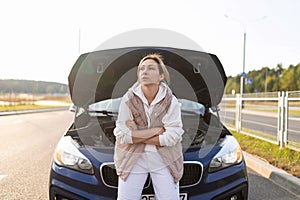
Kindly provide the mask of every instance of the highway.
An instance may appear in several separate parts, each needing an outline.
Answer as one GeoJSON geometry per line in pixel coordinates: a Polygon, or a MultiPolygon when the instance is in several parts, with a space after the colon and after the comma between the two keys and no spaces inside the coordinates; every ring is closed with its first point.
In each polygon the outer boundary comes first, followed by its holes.
{"type": "MultiPolygon", "coordinates": [[[[277,135],[277,113],[269,113],[251,112],[243,111],[242,114],[242,128],[245,128],[257,131],[266,133],[272,135],[276,137],[277,135]]],[[[300,143],[300,118],[294,118],[290,117],[288,121],[288,140],[300,143]]],[[[231,109],[220,110],[220,117],[222,121],[222,122],[235,125],[235,110],[231,109]]]]}
{"type": "MultiPolygon", "coordinates": [[[[57,111],[53,112],[49,112],[6,116],[0,116],[0,136],[1,140],[0,147],[0,199],[3,200],[44,200],[48,199],[48,190],[49,174],[53,152],[56,145],[59,139],[71,123],[73,117],[73,113],[66,111],[57,111]]],[[[253,171],[248,169],[250,185],[249,192],[249,200],[272,200],[276,199],[295,200],[297,197],[270,181],[257,174],[253,171]]]]}
{"type": "Polygon", "coordinates": [[[5,116],[0,117],[0,125],[1,129],[0,134],[1,141],[0,146],[0,180],[0,200],[19,200],[23,199],[25,200],[48,199],[48,188],[49,174],[53,152],[56,145],[59,139],[72,121],[73,115],[68,111],[62,111],[58,112],[51,112],[5,116]]]}

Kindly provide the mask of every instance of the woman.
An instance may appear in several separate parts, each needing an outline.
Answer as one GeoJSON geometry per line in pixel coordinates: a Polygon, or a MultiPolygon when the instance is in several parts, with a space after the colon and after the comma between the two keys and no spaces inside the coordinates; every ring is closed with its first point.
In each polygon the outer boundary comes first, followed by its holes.
{"type": "Polygon", "coordinates": [[[123,97],[120,104],[119,113],[114,132],[116,138],[116,142],[114,159],[117,172],[119,177],[118,194],[118,200],[140,200],[143,187],[149,173],[151,177],[156,197],[157,200],[179,200],[179,181],[183,173],[183,160],[181,143],[183,131],[181,117],[180,105],[167,84],[170,80],[168,71],[159,54],[150,54],[141,59],[137,72],[138,80],[128,91],[123,97]]]}

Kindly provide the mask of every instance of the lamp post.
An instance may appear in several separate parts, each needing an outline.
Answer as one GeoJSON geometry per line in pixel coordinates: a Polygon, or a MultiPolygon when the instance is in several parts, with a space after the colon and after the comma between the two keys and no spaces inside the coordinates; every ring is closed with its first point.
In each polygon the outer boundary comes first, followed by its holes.
{"type": "Polygon", "coordinates": [[[81,53],[81,48],[80,50],[81,46],[81,30],[79,27],[78,38],[78,55],[82,54],[81,53]]]}
{"type": "Polygon", "coordinates": [[[227,15],[223,15],[227,18],[233,21],[237,22],[242,25],[243,29],[243,70],[241,76],[241,80],[240,91],[241,97],[243,94],[243,90],[244,88],[242,83],[244,83],[244,80],[246,76],[245,69],[245,61],[246,45],[246,29],[248,24],[251,23],[256,22],[262,20],[266,18],[266,16],[261,17],[257,19],[246,22],[246,23],[242,21],[235,18],[231,17],[227,15]]]}
{"type": "Polygon", "coordinates": [[[240,84],[240,94],[238,110],[237,114],[236,127],[237,132],[240,132],[241,128],[241,111],[244,107],[243,101],[244,85],[244,81],[246,76],[245,69],[245,62],[246,44],[246,31],[247,25],[251,22],[256,22],[262,20],[266,18],[266,16],[261,17],[257,19],[246,22],[246,23],[242,21],[232,17],[225,15],[223,16],[233,21],[237,22],[242,25],[243,29],[243,70],[241,75],[240,84]]]}

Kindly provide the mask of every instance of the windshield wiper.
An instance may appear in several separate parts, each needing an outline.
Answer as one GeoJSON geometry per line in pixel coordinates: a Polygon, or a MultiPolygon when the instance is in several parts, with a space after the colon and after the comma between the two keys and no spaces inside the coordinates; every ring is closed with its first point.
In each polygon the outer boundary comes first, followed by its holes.
{"type": "Polygon", "coordinates": [[[102,114],[107,116],[111,116],[119,114],[117,113],[119,112],[115,112],[106,110],[88,110],[88,113],[93,115],[98,116],[97,114],[102,114]]]}
{"type": "Polygon", "coordinates": [[[200,112],[202,111],[196,109],[194,110],[186,110],[182,109],[181,112],[184,113],[188,114],[197,115],[198,116],[199,115],[203,116],[205,114],[200,112]]]}

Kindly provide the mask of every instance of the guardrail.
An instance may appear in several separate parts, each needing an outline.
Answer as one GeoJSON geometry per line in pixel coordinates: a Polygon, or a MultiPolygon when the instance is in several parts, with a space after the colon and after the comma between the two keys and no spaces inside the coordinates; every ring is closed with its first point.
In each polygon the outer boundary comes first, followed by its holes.
{"type": "Polygon", "coordinates": [[[223,99],[220,105],[221,107],[221,112],[220,114],[222,121],[238,132],[242,132],[273,143],[277,144],[281,147],[279,148],[286,147],[292,148],[300,151],[300,91],[282,91],[280,92],[258,93],[244,94],[243,97],[239,94],[233,95],[224,95],[223,99]]]}

